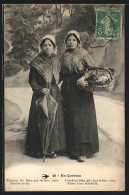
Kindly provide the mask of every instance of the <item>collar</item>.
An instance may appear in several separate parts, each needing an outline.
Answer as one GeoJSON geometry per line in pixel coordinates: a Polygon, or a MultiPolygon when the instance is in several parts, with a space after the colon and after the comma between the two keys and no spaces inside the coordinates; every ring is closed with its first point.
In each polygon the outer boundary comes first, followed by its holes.
{"type": "Polygon", "coordinates": [[[43,60],[51,61],[55,56],[53,53],[51,56],[49,56],[47,55],[41,52],[40,51],[39,56],[41,56],[43,60]]]}

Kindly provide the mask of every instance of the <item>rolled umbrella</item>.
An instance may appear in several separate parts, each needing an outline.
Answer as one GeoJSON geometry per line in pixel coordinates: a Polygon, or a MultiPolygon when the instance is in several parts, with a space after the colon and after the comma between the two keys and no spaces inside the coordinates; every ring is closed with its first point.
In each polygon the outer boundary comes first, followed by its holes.
{"type": "Polygon", "coordinates": [[[43,162],[45,162],[45,156],[47,153],[49,145],[52,132],[53,127],[55,120],[57,108],[58,104],[51,95],[46,95],[42,97],[35,101],[38,112],[38,125],[41,141],[43,157],[43,162]]]}

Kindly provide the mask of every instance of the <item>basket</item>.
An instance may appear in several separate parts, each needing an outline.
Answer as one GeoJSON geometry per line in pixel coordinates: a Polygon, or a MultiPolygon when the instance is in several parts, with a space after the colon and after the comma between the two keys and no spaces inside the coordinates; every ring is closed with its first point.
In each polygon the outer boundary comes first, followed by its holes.
{"type": "Polygon", "coordinates": [[[83,78],[85,77],[81,77],[83,80],[83,82],[76,84],[80,87],[79,88],[86,90],[84,91],[108,91],[113,89],[114,85],[114,69],[110,68],[102,68],[98,67],[100,68],[94,67],[93,68],[89,67],[91,68],[87,71],[94,70],[95,70],[95,74],[89,78],[85,79],[83,78]]]}

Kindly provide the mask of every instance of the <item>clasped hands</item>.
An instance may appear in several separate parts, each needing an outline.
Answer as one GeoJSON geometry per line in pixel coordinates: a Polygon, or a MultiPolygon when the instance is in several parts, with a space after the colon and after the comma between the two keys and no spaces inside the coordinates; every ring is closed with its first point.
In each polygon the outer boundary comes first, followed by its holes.
{"type": "Polygon", "coordinates": [[[46,88],[44,88],[43,87],[42,92],[44,95],[49,95],[50,93],[50,89],[46,88]]]}

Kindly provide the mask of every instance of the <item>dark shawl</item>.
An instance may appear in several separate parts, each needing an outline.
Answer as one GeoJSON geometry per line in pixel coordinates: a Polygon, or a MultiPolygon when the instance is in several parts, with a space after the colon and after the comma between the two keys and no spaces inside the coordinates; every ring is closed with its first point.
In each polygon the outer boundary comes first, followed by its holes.
{"type": "Polygon", "coordinates": [[[54,74],[54,78],[57,85],[59,81],[60,63],[59,60],[55,54],[53,54],[49,57],[48,57],[44,54],[42,53],[40,53],[31,61],[30,66],[32,66],[42,75],[46,82],[51,83],[51,81],[54,74]]]}

